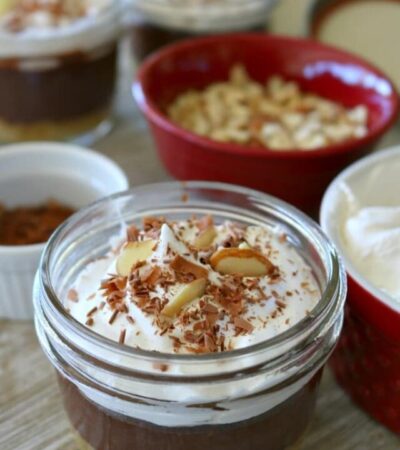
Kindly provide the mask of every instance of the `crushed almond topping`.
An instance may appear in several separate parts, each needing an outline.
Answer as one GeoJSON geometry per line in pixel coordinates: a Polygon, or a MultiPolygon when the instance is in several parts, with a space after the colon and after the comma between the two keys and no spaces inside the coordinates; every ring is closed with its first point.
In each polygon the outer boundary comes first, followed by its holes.
{"type": "Polygon", "coordinates": [[[183,128],[201,136],[220,142],[233,143],[250,147],[257,147],[277,151],[292,150],[309,151],[341,142],[364,137],[368,131],[368,108],[364,105],[349,108],[313,93],[303,92],[297,82],[285,80],[278,76],[272,76],[264,84],[250,78],[245,68],[236,64],[231,70],[229,80],[213,83],[201,90],[192,89],[177,96],[167,109],[169,118],[183,128]]]}

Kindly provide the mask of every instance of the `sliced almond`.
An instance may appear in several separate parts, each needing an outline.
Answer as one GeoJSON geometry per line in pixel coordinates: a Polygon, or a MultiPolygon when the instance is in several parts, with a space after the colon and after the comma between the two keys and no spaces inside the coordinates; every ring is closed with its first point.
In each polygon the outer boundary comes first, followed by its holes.
{"type": "Polygon", "coordinates": [[[225,248],[219,250],[212,255],[210,261],[211,266],[218,272],[222,274],[240,274],[249,277],[255,277],[264,276],[273,273],[275,267],[268,259],[258,252],[250,248],[225,248]]]}
{"type": "Polygon", "coordinates": [[[214,226],[210,226],[204,230],[200,232],[200,233],[196,238],[194,242],[194,245],[196,249],[201,250],[206,249],[210,247],[217,235],[217,234],[216,230],[214,226]]]}
{"type": "Polygon", "coordinates": [[[163,309],[161,313],[169,317],[173,317],[187,304],[198,298],[203,296],[205,292],[206,284],[207,280],[203,278],[195,280],[181,288],[179,292],[175,296],[163,309]]]}
{"type": "Polygon", "coordinates": [[[196,279],[203,278],[207,278],[208,274],[207,269],[190,261],[179,255],[177,255],[171,263],[171,268],[178,273],[187,274],[192,274],[196,279]]]}
{"type": "Polygon", "coordinates": [[[121,276],[129,276],[133,266],[139,262],[144,261],[152,254],[152,250],[156,242],[153,240],[147,240],[143,241],[128,242],[123,248],[120,254],[117,259],[116,266],[117,273],[121,276]]]}
{"type": "Polygon", "coordinates": [[[247,242],[245,241],[241,243],[240,244],[238,247],[240,249],[251,249],[251,248],[247,242]]]}

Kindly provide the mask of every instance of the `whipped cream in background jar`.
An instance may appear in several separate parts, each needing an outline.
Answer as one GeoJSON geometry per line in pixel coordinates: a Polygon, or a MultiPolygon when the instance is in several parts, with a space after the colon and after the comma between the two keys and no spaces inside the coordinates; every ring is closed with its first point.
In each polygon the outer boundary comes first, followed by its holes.
{"type": "Polygon", "coordinates": [[[182,39],[213,34],[250,31],[265,31],[269,14],[277,0],[125,0],[127,7],[131,9],[129,21],[133,32],[132,42],[134,54],[139,61],[163,46],[182,39]]]}
{"type": "Polygon", "coordinates": [[[28,0],[12,0],[2,3],[0,14],[0,142],[9,142],[35,140],[73,140],[86,144],[108,132],[111,127],[110,116],[116,79],[117,44],[120,36],[120,3],[109,0],[46,0],[35,2],[28,0]]]}
{"type": "MultiPolygon", "coordinates": [[[[34,288],[35,318],[38,336],[45,353],[57,371],[66,410],[82,448],[130,450],[165,450],[210,449],[283,450],[297,443],[307,428],[313,412],[322,369],[337,341],[341,329],[346,288],[344,271],[334,249],[316,224],[304,215],[283,202],[256,191],[218,183],[191,182],[149,185],[101,200],[75,215],[54,234],[44,252],[34,288]],[[115,266],[111,251],[120,256],[127,244],[119,245],[129,223],[139,227],[145,217],[161,217],[181,224],[184,237],[187,231],[183,225],[193,216],[211,217],[217,229],[216,239],[222,239],[227,222],[239,224],[242,229],[268,232],[271,239],[271,261],[276,264],[275,246],[293,267],[290,272],[283,263],[278,268],[284,279],[274,284],[274,271],[268,273],[272,291],[284,289],[286,280],[291,289],[298,290],[295,295],[287,289],[285,303],[296,300],[278,316],[266,312],[265,338],[259,333],[256,317],[246,317],[254,326],[253,331],[242,319],[235,326],[247,328],[248,333],[235,334],[232,348],[210,348],[210,352],[174,351],[163,345],[166,332],[154,333],[154,344],[151,338],[154,324],[136,315],[127,321],[127,310],[121,309],[117,318],[101,321],[103,304],[95,314],[80,306],[82,302],[96,301],[96,293],[87,294],[113,271],[125,272],[118,256],[115,266]],[[151,339],[143,339],[132,333],[128,323],[142,331],[151,339]],[[125,326],[124,333],[109,334],[109,329],[125,326]],[[298,276],[307,277],[297,287],[293,284],[298,276]],[[306,289],[313,293],[307,299],[306,289]],[[75,296],[82,296],[77,305],[75,296]]],[[[189,253],[179,240],[179,227],[171,234],[164,223],[149,262],[155,261],[162,250],[170,248],[173,256],[190,259],[201,252],[189,253]]],[[[239,246],[225,243],[218,251],[231,247],[249,252],[254,245],[250,232],[239,246]]],[[[218,274],[209,270],[209,284],[217,283],[218,274]]],[[[274,294],[266,300],[265,305],[278,304],[274,294]]],[[[225,270],[217,264],[215,271],[225,270]]],[[[196,264],[205,266],[200,258],[196,264]]]]}

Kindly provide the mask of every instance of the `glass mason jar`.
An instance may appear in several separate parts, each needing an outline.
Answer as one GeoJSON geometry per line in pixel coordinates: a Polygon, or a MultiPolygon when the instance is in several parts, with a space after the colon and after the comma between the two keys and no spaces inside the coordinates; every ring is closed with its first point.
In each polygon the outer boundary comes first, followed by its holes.
{"type": "Polygon", "coordinates": [[[23,31],[0,29],[0,142],[9,142],[39,140],[72,140],[86,144],[108,132],[111,127],[110,115],[116,81],[117,44],[121,33],[119,2],[110,1],[110,5],[101,10],[96,15],[82,18],[60,27],[52,28],[27,29],[23,31]]]}
{"type": "Polygon", "coordinates": [[[34,290],[35,319],[38,336],[44,351],[56,370],[67,414],[83,448],[123,450],[204,450],[283,450],[297,443],[305,431],[313,413],[319,381],[324,364],[335,346],[341,329],[346,288],[345,275],[335,250],[316,224],[294,208],[274,198],[249,189],[217,183],[191,182],[157,184],[138,188],[106,198],[77,213],[55,232],[45,249],[37,275],[34,290]],[[146,216],[163,216],[169,219],[183,219],[193,215],[212,214],[217,223],[227,219],[242,223],[281,227],[291,243],[311,266],[322,291],[321,300],[311,312],[293,327],[271,339],[249,347],[227,352],[197,355],[157,353],[120,345],[95,333],[72,318],[64,308],[61,301],[77,274],[94,258],[100,257],[110,250],[112,238],[120,233],[124,224],[137,222],[146,216]]]}
{"type": "Polygon", "coordinates": [[[133,52],[137,59],[141,60],[149,54],[167,44],[183,39],[198,36],[222,33],[252,31],[265,31],[268,16],[277,0],[174,0],[126,0],[127,4],[134,10],[130,21],[133,34],[132,38],[133,52]]]}

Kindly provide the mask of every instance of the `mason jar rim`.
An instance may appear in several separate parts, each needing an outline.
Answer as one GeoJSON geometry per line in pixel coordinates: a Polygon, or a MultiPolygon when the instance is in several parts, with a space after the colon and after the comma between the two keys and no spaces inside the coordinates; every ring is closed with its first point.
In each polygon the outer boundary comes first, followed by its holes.
{"type": "Polygon", "coordinates": [[[222,362],[226,360],[233,361],[239,358],[282,346],[301,335],[305,329],[326,315],[330,318],[342,309],[346,293],[345,272],[340,259],[334,247],[325,234],[315,222],[303,213],[285,202],[274,197],[249,188],[217,182],[192,181],[188,182],[169,182],[149,184],[114,194],[99,200],[84,208],[73,215],[57,229],[48,242],[42,255],[38,271],[40,286],[45,293],[49,304],[58,321],[94,345],[116,352],[123,356],[140,358],[151,362],[175,364],[184,363],[213,363],[222,362]],[[88,328],[78,321],[67,312],[52,285],[50,271],[50,261],[52,254],[56,247],[60,237],[69,226],[82,220],[87,214],[101,205],[128,195],[137,195],[155,190],[161,192],[180,188],[184,192],[185,188],[196,189],[211,189],[251,196],[273,207],[283,213],[285,218],[293,221],[311,230],[313,238],[319,245],[329,263],[329,271],[325,290],[322,292],[321,299],[309,314],[287,330],[271,338],[243,348],[217,353],[191,354],[182,354],[164,353],[136,348],[120,344],[97,333],[88,328]],[[337,300],[332,299],[338,290],[337,300]]]}

